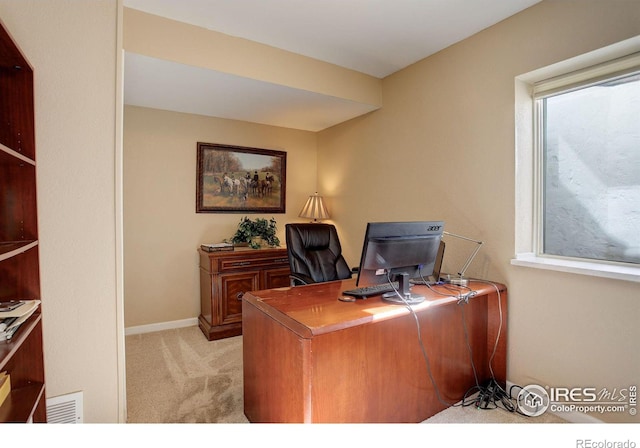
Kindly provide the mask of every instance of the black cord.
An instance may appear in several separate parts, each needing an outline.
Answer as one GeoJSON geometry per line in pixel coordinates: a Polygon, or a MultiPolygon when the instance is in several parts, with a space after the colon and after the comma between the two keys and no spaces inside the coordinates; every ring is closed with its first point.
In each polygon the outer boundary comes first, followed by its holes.
{"type": "MultiPolygon", "coordinates": [[[[472,368],[474,376],[476,386],[479,387],[479,383],[476,369],[475,364],[473,360],[473,352],[470,343],[468,334],[468,330],[466,325],[466,321],[464,313],[464,306],[460,307],[461,312],[461,316],[462,322],[465,338],[465,340],[470,357],[470,361],[472,368]]],[[[462,304],[459,301],[458,304],[462,304]]]]}
{"type": "Polygon", "coordinates": [[[421,326],[417,315],[405,297],[400,293],[391,280],[389,271],[387,271],[387,278],[396,295],[403,301],[405,306],[410,312],[415,320],[418,340],[427,369],[428,375],[432,384],[438,400],[443,404],[448,407],[456,406],[457,405],[446,401],[442,398],[431,369],[430,361],[421,336],[421,326]]]}
{"type": "Polygon", "coordinates": [[[466,406],[474,406],[480,410],[503,409],[509,412],[513,412],[527,416],[518,410],[517,399],[512,396],[511,392],[516,385],[512,386],[508,392],[501,386],[495,378],[492,366],[501,334],[503,317],[500,290],[495,283],[483,280],[473,279],[475,281],[485,283],[494,287],[497,293],[500,324],[499,325],[495,343],[489,361],[490,379],[481,385],[478,379],[476,367],[473,358],[473,352],[470,344],[464,311],[464,305],[468,303],[469,298],[474,297],[478,292],[467,286],[462,285],[440,284],[451,293],[443,293],[434,289],[432,284],[424,279],[421,274],[423,283],[434,293],[449,297],[457,298],[461,311],[461,317],[465,338],[476,385],[467,390],[459,403],[448,403],[442,397],[431,370],[430,361],[422,340],[419,320],[417,315],[409,303],[395,287],[391,280],[389,272],[387,272],[387,279],[397,295],[402,300],[413,316],[416,324],[419,343],[426,365],[429,377],[439,401],[447,407],[466,406]],[[461,294],[461,290],[466,290],[466,294],[461,294]]]}
{"type": "MultiPolygon", "coordinates": [[[[421,336],[421,329],[418,317],[414,310],[406,299],[395,287],[391,279],[390,274],[387,270],[387,279],[396,294],[400,298],[411,313],[415,321],[417,330],[418,340],[427,369],[428,375],[436,393],[438,400],[443,404],[448,407],[465,406],[464,398],[460,403],[450,403],[444,400],[441,395],[431,369],[430,361],[421,336]]],[[[440,295],[457,298],[459,305],[468,303],[468,299],[476,295],[476,291],[468,287],[459,285],[455,285],[457,289],[447,288],[456,294],[446,294],[433,289],[431,284],[420,274],[423,282],[430,290],[440,295]],[[467,294],[460,294],[460,290],[467,290],[467,294]]],[[[475,365],[473,361],[473,355],[469,341],[464,312],[461,307],[461,314],[467,347],[469,351],[470,360],[474,374],[476,385],[479,388],[478,380],[475,365]]]]}
{"type": "Polygon", "coordinates": [[[465,406],[475,405],[477,409],[484,410],[500,408],[520,415],[527,416],[527,415],[519,411],[517,404],[517,397],[513,397],[511,393],[514,387],[522,388],[521,386],[513,385],[508,392],[501,386],[495,378],[492,366],[493,360],[497,351],[498,343],[501,335],[503,318],[500,289],[495,283],[478,279],[473,279],[473,281],[489,284],[495,288],[497,294],[499,315],[500,323],[492,352],[489,361],[490,378],[482,385],[477,384],[468,390],[463,401],[465,406]]]}

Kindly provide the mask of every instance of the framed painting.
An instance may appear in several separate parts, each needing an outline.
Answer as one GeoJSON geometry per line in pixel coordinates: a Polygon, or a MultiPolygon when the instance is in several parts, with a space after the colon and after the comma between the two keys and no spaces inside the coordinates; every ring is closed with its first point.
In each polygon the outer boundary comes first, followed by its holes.
{"type": "Polygon", "coordinates": [[[196,213],[216,212],[221,213],[285,213],[286,183],[286,152],[266,149],[197,142],[197,168],[196,213]]]}

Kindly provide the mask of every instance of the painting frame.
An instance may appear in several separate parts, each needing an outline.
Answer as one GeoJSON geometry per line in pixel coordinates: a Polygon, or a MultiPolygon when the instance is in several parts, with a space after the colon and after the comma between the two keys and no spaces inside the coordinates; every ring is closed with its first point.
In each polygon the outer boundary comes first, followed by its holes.
{"type": "Polygon", "coordinates": [[[197,142],[196,206],[196,213],[286,213],[286,168],[287,152],[269,149],[213,143],[197,142]]]}

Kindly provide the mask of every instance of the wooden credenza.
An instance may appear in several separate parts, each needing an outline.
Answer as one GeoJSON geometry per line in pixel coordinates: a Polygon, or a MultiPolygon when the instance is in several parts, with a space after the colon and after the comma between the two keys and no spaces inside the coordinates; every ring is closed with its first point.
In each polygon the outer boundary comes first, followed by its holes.
{"type": "Polygon", "coordinates": [[[207,252],[199,248],[200,260],[200,275],[201,313],[199,317],[199,326],[208,340],[215,340],[242,334],[242,300],[245,293],[250,291],[290,286],[289,276],[290,272],[286,248],[253,249],[241,247],[231,251],[207,252]]]}

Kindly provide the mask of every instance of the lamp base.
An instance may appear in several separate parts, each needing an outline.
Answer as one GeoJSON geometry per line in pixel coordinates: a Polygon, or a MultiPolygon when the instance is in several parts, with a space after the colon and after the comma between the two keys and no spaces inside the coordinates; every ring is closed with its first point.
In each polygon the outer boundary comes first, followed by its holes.
{"type": "Polygon", "coordinates": [[[450,280],[450,282],[451,284],[459,286],[468,286],[469,282],[469,280],[465,278],[454,278],[450,280]]]}
{"type": "Polygon", "coordinates": [[[464,277],[458,277],[452,276],[448,274],[444,276],[440,279],[445,283],[446,283],[458,286],[468,286],[469,282],[469,279],[464,277]]]}

